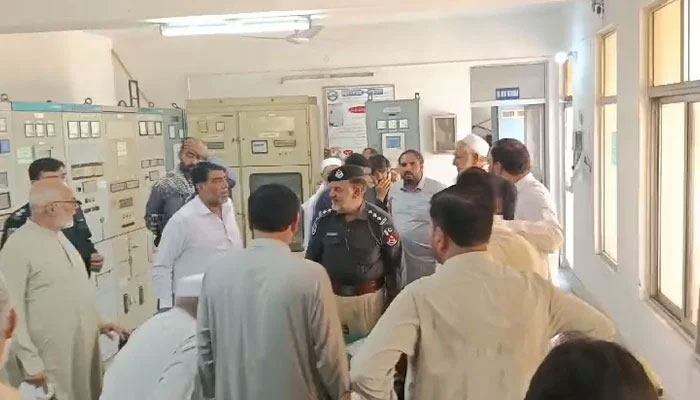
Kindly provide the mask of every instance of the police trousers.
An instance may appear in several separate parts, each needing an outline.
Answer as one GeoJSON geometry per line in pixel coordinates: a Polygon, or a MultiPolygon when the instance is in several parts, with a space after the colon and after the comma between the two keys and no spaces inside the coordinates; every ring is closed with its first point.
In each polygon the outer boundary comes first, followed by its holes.
{"type": "Polygon", "coordinates": [[[381,289],[376,292],[357,296],[348,297],[336,296],[340,321],[342,325],[344,335],[348,343],[365,337],[369,334],[376,324],[384,311],[384,293],[385,289],[381,289]]]}

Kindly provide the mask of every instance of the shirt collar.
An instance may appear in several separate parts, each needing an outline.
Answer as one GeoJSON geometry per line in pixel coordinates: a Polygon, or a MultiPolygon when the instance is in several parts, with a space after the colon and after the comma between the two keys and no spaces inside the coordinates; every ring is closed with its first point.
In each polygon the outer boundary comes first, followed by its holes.
{"type": "Polygon", "coordinates": [[[52,237],[57,237],[59,232],[55,232],[40,225],[35,222],[30,218],[27,218],[26,223],[33,230],[40,233],[48,235],[52,237]]]}
{"type": "Polygon", "coordinates": [[[489,252],[484,251],[479,252],[473,252],[461,254],[453,257],[449,259],[437,270],[437,274],[462,274],[464,268],[470,268],[475,267],[480,269],[487,268],[494,264],[494,261],[489,252]]]}
{"type": "Polygon", "coordinates": [[[362,209],[359,215],[358,214],[358,219],[363,220],[368,220],[369,218],[368,211],[368,204],[370,204],[366,201],[365,201],[362,206],[362,209]]]}
{"type": "MultiPolygon", "coordinates": [[[[198,215],[203,215],[214,214],[203,202],[198,194],[189,201],[193,203],[192,205],[194,212],[198,215]]],[[[222,205],[222,214],[226,213],[228,205],[231,200],[227,199],[226,203],[222,205]]]]}
{"type": "Polygon", "coordinates": [[[533,181],[537,181],[532,173],[528,173],[528,174],[515,183],[515,184],[517,191],[523,190],[522,189],[533,181]]]}
{"type": "Polygon", "coordinates": [[[418,183],[414,190],[410,190],[410,191],[405,188],[405,183],[403,180],[401,183],[400,189],[405,192],[410,192],[421,191],[423,190],[426,183],[426,177],[425,173],[424,173],[421,179],[418,183]]]}
{"type": "Polygon", "coordinates": [[[272,249],[282,250],[286,252],[291,252],[289,246],[281,241],[275,239],[259,238],[260,239],[255,239],[250,243],[249,248],[272,249]]]}

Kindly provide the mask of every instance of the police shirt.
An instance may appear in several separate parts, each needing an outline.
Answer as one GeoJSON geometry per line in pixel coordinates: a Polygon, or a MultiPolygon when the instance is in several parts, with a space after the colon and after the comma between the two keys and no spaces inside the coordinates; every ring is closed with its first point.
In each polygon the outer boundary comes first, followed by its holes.
{"type": "MultiPolygon", "coordinates": [[[[94,245],[91,240],[91,233],[82,210],[78,208],[74,216],[74,225],[69,228],[63,229],[63,233],[80,254],[85,264],[89,276],[91,272],[90,267],[92,254],[97,252],[94,245]]],[[[0,240],[0,250],[11,234],[25,224],[31,215],[31,211],[28,202],[9,216],[4,225],[2,236],[0,240]]]]}
{"type": "Polygon", "coordinates": [[[400,290],[400,276],[402,267],[401,248],[398,234],[389,214],[373,204],[364,201],[362,211],[356,220],[346,221],[345,216],[331,209],[324,210],[315,221],[312,230],[312,234],[305,258],[321,263],[327,271],[332,282],[338,285],[355,286],[385,277],[388,295],[391,300],[400,290]]]}

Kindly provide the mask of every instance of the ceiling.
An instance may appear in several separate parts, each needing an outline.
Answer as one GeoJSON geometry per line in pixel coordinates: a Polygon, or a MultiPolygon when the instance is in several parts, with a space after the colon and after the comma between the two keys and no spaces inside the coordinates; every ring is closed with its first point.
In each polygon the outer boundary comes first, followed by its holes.
{"type": "Polygon", "coordinates": [[[116,30],[143,27],[147,19],[203,15],[232,14],[252,12],[302,10],[319,10],[328,16],[323,20],[322,25],[356,25],[411,21],[470,15],[492,14],[506,11],[521,10],[529,6],[551,3],[561,3],[569,0],[372,0],[209,0],[66,0],[62,1],[48,0],[13,1],[3,7],[0,17],[0,33],[13,33],[70,30],[116,30]]]}

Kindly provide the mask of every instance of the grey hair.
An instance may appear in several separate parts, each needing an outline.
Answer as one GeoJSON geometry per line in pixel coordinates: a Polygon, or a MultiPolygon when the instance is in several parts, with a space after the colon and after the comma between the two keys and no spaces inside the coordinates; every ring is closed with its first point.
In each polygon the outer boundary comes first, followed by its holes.
{"type": "Polygon", "coordinates": [[[31,187],[29,195],[29,203],[32,212],[36,211],[49,204],[56,201],[60,201],[62,197],[62,187],[58,185],[54,186],[40,186],[36,184],[31,187]]]}
{"type": "Polygon", "coordinates": [[[5,280],[1,272],[0,275],[0,332],[5,330],[7,328],[8,318],[11,308],[9,291],[5,280]]]}

